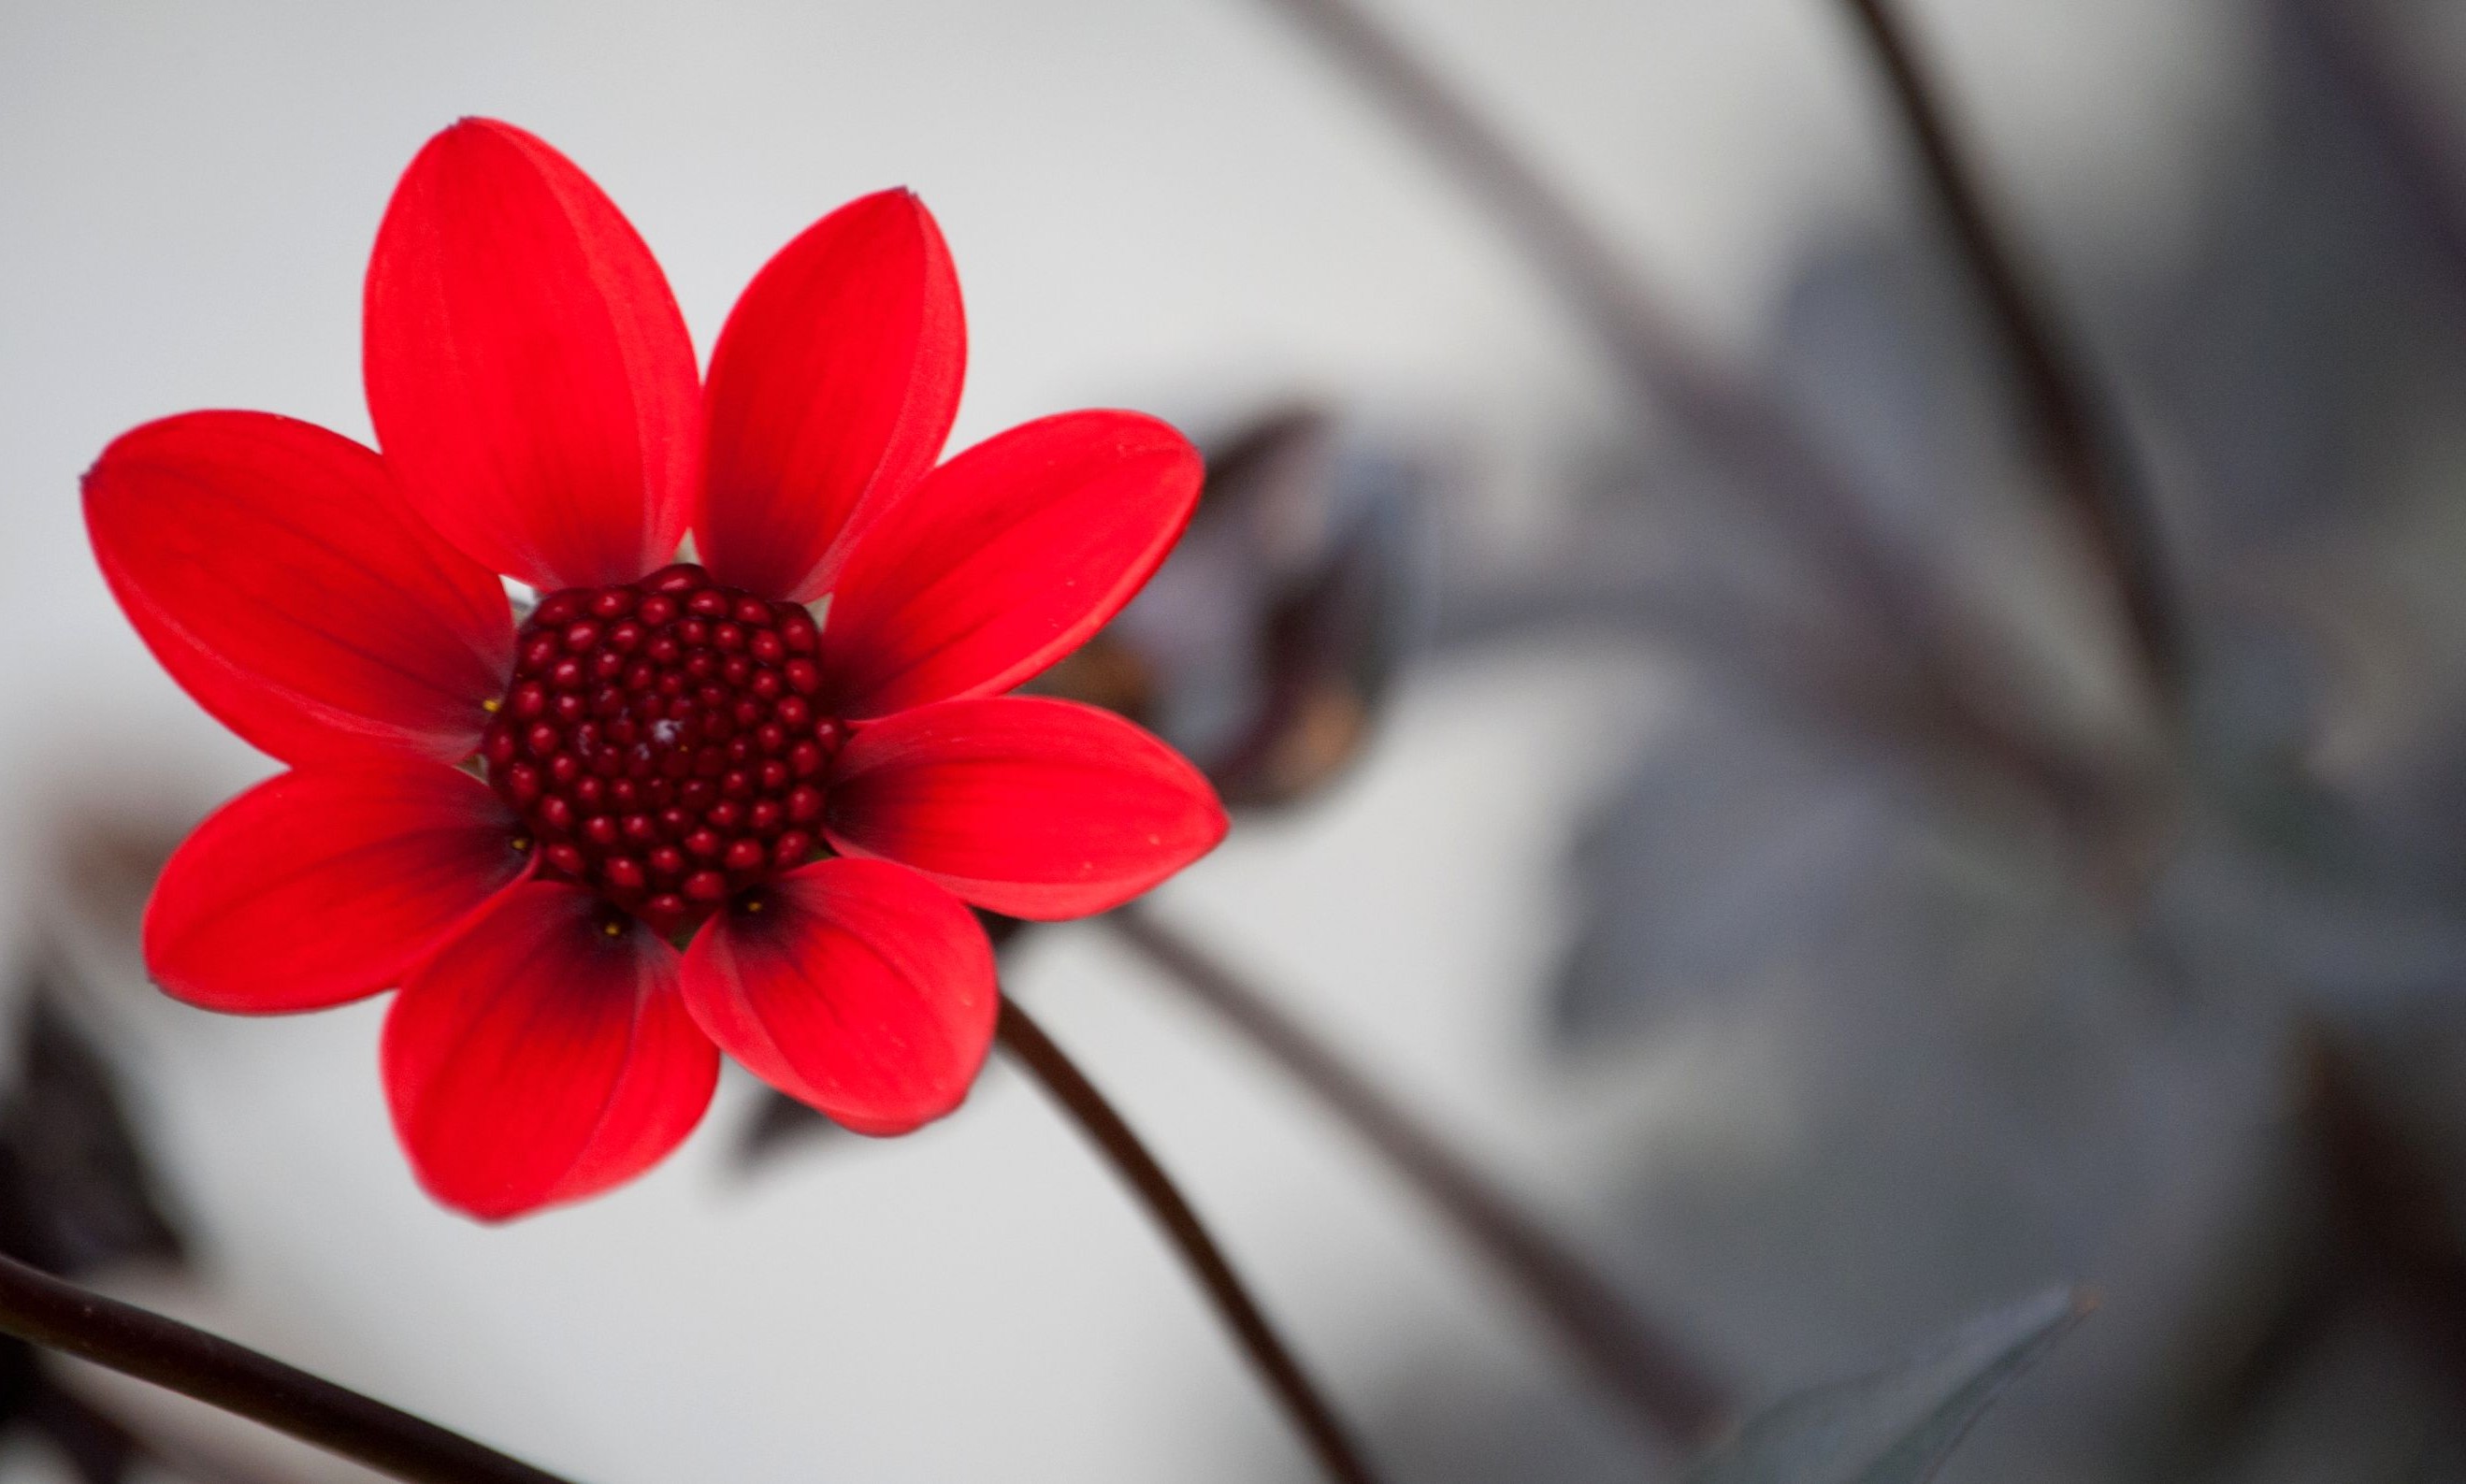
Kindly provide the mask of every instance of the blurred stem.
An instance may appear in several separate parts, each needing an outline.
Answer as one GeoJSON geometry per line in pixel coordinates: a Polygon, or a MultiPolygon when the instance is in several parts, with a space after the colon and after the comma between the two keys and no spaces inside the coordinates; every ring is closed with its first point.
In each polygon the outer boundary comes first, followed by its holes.
{"type": "Polygon", "coordinates": [[[395,1477],[422,1484],[568,1484],[564,1480],[420,1419],[215,1336],[55,1278],[10,1257],[0,1256],[0,1333],[115,1370],[250,1419],[395,1477]]]}
{"type": "Polygon", "coordinates": [[[1624,367],[1657,394],[1669,393],[1691,377],[1687,357],[1676,354],[1675,331],[1641,289],[1630,267],[1494,128],[1352,0],[1269,0],[1351,71],[1514,236],[1586,326],[1603,338],[1624,367]]]}
{"type": "Polygon", "coordinates": [[[1349,1433],[1257,1305],[1199,1217],[1147,1148],[1110,1104],[1026,1012],[1005,995],[1000,1005],[997,1038],[1073,1117],[1145,1203],[1170,1238],[1329,1474],[1344,1484],[1374,1484],[1375,1479],[1349,1433]]]}
{"type": "Polygon", "coordinates": [[[1513,1283],[1628,1410],[1664,1440],[1684,1450],[1699,1447],[1717,1433],[1732,1410],[1724,1387],[1672,1340],[1650,1325],[1613,1287],[1531,1218],[1464,1157],[1361,1071],[1200,948],[1134,902],[1102,919],[1188,995],[1299,1082],[1384,1158],[1513,1283]]]}
{"type": "Polygon", "coordinates": [[[1965,156],[1954,119],[1889,0],[1844,0],[1870,48],[1960,252],[1976,281],[2012,372],[2042,458],[2068,497],[2122,602],[2128,625],[2159,694],[2173,701],[2183,681],[2183,640],[2179,618],[2166,592],[2157,520],[2139,472],[2129,468],[2098,408],[2088,374],[2064,342],[2051,310],[2027,280],[2012,245],[1995,226],[1973,161],[1965,156]]]}

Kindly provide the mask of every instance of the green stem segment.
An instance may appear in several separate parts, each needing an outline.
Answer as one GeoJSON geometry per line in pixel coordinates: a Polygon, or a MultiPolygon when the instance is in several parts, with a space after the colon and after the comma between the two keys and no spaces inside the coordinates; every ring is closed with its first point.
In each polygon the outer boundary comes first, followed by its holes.
{"type": "Polygon", "coordinates": [[[1345,1427],[1271,1325],[1192,1207],[1137,1135],[1069,1058],[1016,1002],[1005,997],[1000,1004],[998,1040],[1078,1122],[1147,1206],[1171,1240],[1330,1476],[1343,1484],[1375,1484],[1375,1478],[1345,1427]]]}
{"type": "Polygon", "coordinates": [[[564,1479],[483,1447],[468,1438],[204,1331],[83,1289],[0,1255],[0,1333],[106,1367],[233,1412],[397,1478],[420,1484],[570,1484],[564,1479]]]}
{"type": "Polygon", "coordinates": [[[1703,1445],[1718,1433],[1733,1410],[1726,1388],[1678,1344],[1647,1320],[1618,1291],[1532,1218],[1467,1158],[1366,1075],[1199,946],[1155,917],[1144,905],[1132,903],[1103,920],[1183,992],[1284,1069],[1382,1156],[1511,1282],[1635,1418],[1663,1440],[1686,1450],[1703,1445]]]}

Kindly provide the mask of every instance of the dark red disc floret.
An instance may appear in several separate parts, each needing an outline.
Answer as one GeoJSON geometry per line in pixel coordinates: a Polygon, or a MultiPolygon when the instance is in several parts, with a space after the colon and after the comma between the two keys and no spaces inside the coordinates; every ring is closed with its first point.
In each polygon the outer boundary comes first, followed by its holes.
{"type": "Polygon", "coordinates": [[[700,920],[725,900],[818,854],[825,771],[845,733],[838,721],[817,714],[818,629],[808,611],[719,585],[699,566],[679,563],[629,585],[562,590],[545,596],[517,633],[515,671],[482,741],[489,784],[529,823],[543,876],[583,883],[664,934],[700,920]]]}

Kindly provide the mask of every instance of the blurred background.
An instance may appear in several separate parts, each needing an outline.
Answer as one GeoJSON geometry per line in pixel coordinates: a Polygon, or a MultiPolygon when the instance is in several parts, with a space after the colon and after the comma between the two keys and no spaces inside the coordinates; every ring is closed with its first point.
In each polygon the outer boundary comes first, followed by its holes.
{"type": "MultiPolygon", "coordinates": [[[[796,230],[851,195],[904,182],[940,217],[966,289],[973,364],[954,447],[1048,410],[1115,403],[1173,416],[1213,456],[1200,522],[1151,593],[1052,685],[1140,714],[1214,771],[1238,811],[1230,841],[1146,905],[1144,940],[1097,922],[1019,936],[1005,978],[1152,1140],[1396,1480],[1671,1478],[1678,1464],[1496,1270],[1328,1107],[1181,989],[1154,934],[1243,978],[1425,1122],[1741,1405],[1880,1364],[1963,1317],[2055,1279],[2094,1282],[2103,1306],[1976,1431],[1948,1481],[2434,1481],[2466,1469],[2466,10],[2427,0],[1913,0],[1899,8],[2090,407],[2101,467],[2140,512],[2158,627],[2088,522],[1843,0],[1361,0],[1604,244],[1604,264],[1536,229],[1317,30],[1268,0],[199,7],[0,0],[0,1248],[196,1321],[572,1475],[599,1480],[1304,1480],[1311,1466],[1167,1248],[1068,1122],[999,1059],[957,1116],[881,1144],[788,1114],[735,1073],[684,1154],[611,1198],[489,1230],[429,1204],[393,1149],[374,1066],[382,1001],[294,1020],[216,1019],[156,996],[135,956],[136,915],[160,857],[211,805],[271,771],[164,678],[106,597],[78,522],[76,478],[121,430],[189,407],[263,407],[369,437],[358,383],[359,274],[393,178],[430,132],[477,112],[536,130],[595,176],[652,243],[706,349],[739,286],[796,230]]],[[[139,1385],[0,1353],[0,1479],[344,1480],[362,1473],[139,1385]]]]}

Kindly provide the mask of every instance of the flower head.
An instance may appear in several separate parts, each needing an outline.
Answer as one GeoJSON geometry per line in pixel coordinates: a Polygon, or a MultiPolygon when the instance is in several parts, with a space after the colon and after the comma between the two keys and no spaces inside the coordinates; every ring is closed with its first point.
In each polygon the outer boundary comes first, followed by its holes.
{"type": "Polygon", "coordinates": [[[1142,586],[1183,528],[1199,486],[1199,458],[1172,428],[1131,412],[1074,412],[1021,425],[938,463],[960,393],[965,336],[955,275],[930,214],[904,191],[858,199],[809,228],[763,268],[729,316],[704,378],[661,273],[626,219],[576,167],[523,130],[474,119],[434,138],[406,171],[381,226],[366,286],[365,380],[379,449],[267,413],[195,412],[141,427],[113,442],[85,480],[86,521],[104,577],[149,648],[203,707],[290,769],[223,806],[173,854],[147,907],[144,951],[160,984],[184,1001],[240,1014],[319,1009],[399,986],[384,1030],[383,1071],[398,1134],[423,1184],[442,1202],[494,1219],[596,1193],[655,1164],[699,1122],[724,1049],[773,1085],[861,1132],[904,1133],[956,1107],[988,1051],[997,1006],[992,954],[969,907],[1056,919],[1117,906],[1212,848],[1225,821],[1209,785],[1163,742],[1103,710],[1007,693],[1090,636],[1142,586]],[[542,595],[519,625],[499,573],[542,595]]]}

